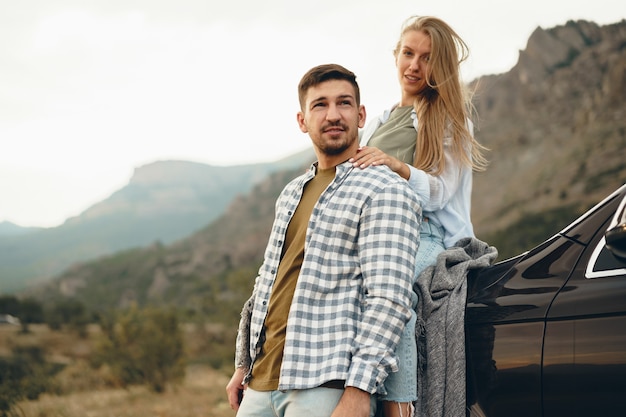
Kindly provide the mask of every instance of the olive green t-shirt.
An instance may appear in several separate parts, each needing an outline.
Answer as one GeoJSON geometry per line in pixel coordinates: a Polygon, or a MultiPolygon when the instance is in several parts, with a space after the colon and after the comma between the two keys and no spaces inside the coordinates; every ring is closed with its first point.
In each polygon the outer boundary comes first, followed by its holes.
{"type": "Polygon", "coordinates": [[[416,144],[416,132],[411,115],[414,106],[403,106],[396,108],[392,111],[388,120],[377,129],[369,140],[367,146],[375,147],[380,149],[387,154],[396,158],[405,163],[412,165],[413,161],[416,144]]]}
{"type": "Polygon", "coordinates": [[[273,287],[264,326],[265,338],[262,349],[254,363],[249,387],[258,391],[265,391],[276,390],[278,386],[286,334],[287,319],[304,256],[304,245],[307,228],[312,211],[321,194],[335,177],[335,167],[325,170],[317,169],[316,176],[306,184],[299,204],[290,222],[286,232],[282,255],[273,287]]]}

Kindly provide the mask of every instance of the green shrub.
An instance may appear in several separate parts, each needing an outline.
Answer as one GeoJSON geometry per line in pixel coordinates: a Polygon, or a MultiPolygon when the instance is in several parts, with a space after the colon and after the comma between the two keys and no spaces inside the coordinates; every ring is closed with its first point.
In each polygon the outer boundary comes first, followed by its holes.
{"type": "Polygon", "coordinates": [[[0,417],[10,416],[14,404],[24,399],[33,400],[38,398],[40,394],[46,391],[49,385],[51,375],[59,370],[45,362],[43,349],[36,346],[18,346],[13,348],[12,356],[9,358],[0,358],[0,417]]]}
{"type": "Polygon", "coordinates": [[[46,322],[52,330],[60,330],[65,326],[76,331],[82,338],[87,336],[86,330],[88,325],[92,320],[87,311],[84,304],[78,300],[69,298],[65,299],[57,300],[50,308],[46,315],[46,322]]]}
{"type": "Polygon", "coordinates": [[[163,392],[168,383],[178,383],[184,378],[185,368],[184,338],[175,312],[152,308],[139,309],[134,307],[126,311],[118,313],[108,319],[102,319],[102,336],[97,343],[94,358],[94,366],[107,365],[121,387],[133,384],[146,384],[155,392],[163,392]]]}

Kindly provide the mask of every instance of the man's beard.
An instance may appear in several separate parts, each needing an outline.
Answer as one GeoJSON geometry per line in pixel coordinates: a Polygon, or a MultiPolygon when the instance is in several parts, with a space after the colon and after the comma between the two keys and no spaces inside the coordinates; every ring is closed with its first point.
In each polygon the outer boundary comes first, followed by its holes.
{"type": "Polygon", "coordinates": [[[321,129],[320,139],[318,143],[318,147],[320,151],[327,155],[332,156],[340,154],[350,147],[356,138],[352,136],[352,131],[349,127],[344,124],[340,123],[336,123],[325,126],[321,129]],[[343,140],[336,140],[324,141],[321,139],[325,133],[323,132],[327,129],[335,126],[340,127],[344,130],[342,134],[344,138],[343,140]]]}
{"type": "Polygon", "coordinates": [[[350,147],[350,144],[346,141],[344,141],[340,143],[332,143],[338,145],[336,146],[331,146],[327,145],[327,144],[319,147],[320,151],[322,151],[324,154],[332,156],[340,154],[350,147]]]}

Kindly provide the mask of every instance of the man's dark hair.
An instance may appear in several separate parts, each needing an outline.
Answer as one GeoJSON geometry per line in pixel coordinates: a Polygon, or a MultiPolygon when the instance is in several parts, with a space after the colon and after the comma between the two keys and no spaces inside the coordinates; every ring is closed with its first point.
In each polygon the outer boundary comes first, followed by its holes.
{"type": "Polygon", "coordinates": [[[350,82],[354,88],[355,92],[355,98],[357,106],[360,105],[360,92],[358,84],[356,81],[356,74],[337,64],[325,64],[310,69],[302,78],[298,86],[299,100],[302,112],[305,110],[306,95],[309,88],[318,85],[323,82],[331,80],[344,80],[350,82]]]}

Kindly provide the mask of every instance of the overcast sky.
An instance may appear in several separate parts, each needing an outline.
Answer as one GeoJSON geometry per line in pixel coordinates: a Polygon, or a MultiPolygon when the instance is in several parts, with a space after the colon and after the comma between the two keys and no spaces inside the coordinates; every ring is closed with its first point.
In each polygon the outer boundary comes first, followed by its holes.
{"type": "Polygon", "coordinates": [[[467,41],[472,54],[462,71],[466,82],[484,74],[504,73],[514,66],[532,31],[539,26],[546,29],[580,18],[607,25],[626,18],[626,2],[621,0],[517,1],[485,0],[463,1],[273,0],[0,0],[0,219],[24,226],[55,227],[127,184],[135,168],[159,160],[186,160],[218,165],[232,165],[275,160],[311,146],[308,137],[298,130],[295,115],[298,109],[296,86],[301,76],[313,65],[336,62],[356,72],[370,119],[399,98],[392,53],[402,22],[411,15],[434,15],[447,21],[467,41]]]}

